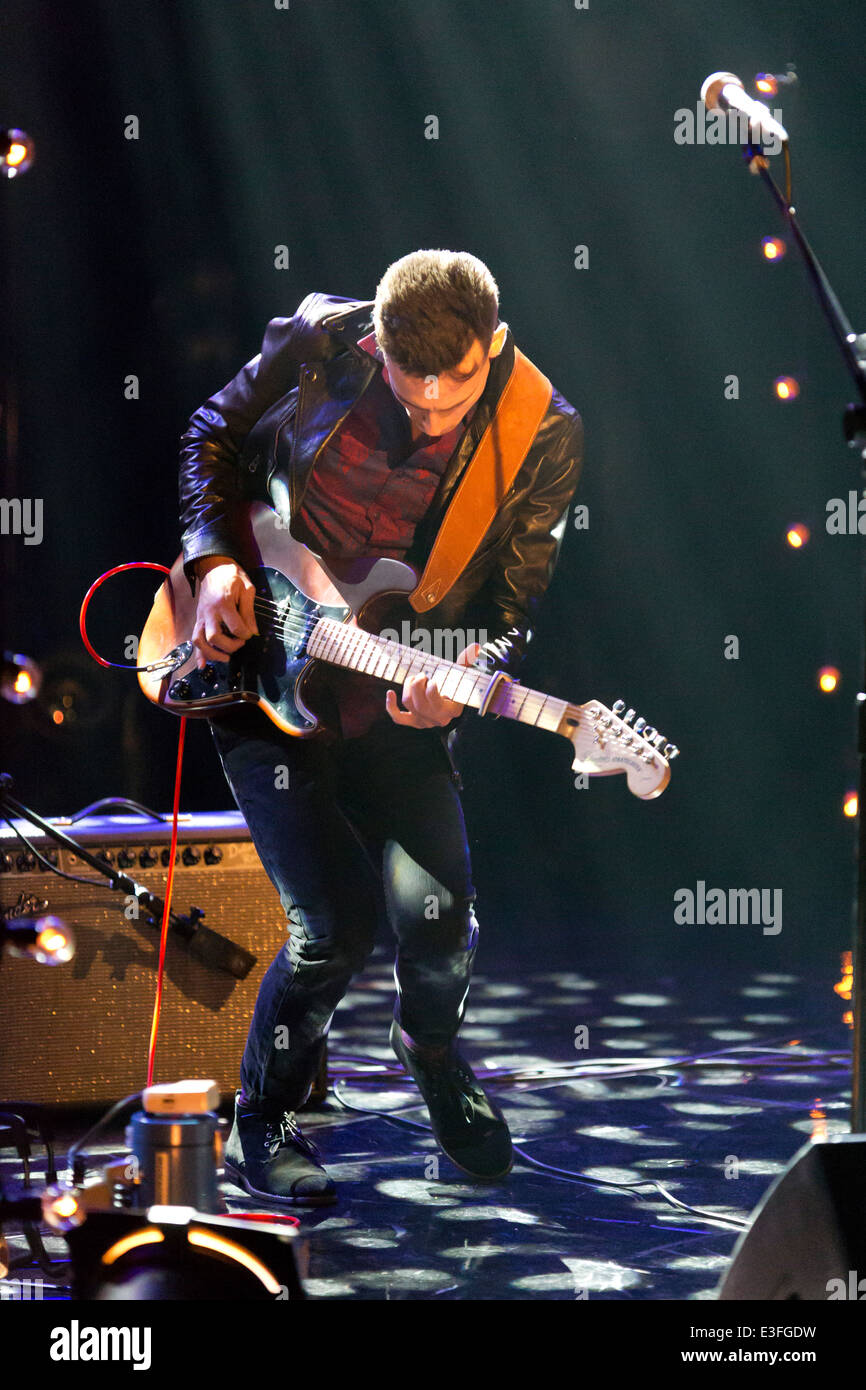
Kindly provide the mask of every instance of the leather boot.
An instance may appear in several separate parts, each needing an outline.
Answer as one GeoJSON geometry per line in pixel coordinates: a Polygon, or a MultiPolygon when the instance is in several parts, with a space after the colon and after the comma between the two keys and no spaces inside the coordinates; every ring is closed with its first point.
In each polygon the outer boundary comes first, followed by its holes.
{"type": "Polygon", "coordinates": [[[419,1045],[403,1032],[395,1020],[391,1026],[390,1041],[395,1055],[415,1080],[427,1106],[434,1134],[442,1150],[462,1171],[477,1179],[492,1180],[504,1177],[511,1169],[513,1158],[511,1139],[506,1122],[498,1106],[484,1091],[455,1042],[436,1048],[419,1045]]]}
{"type": "Polygon", "coordinates": [[[236,1094],[234,1123],[225,1147],[224,1160],[225,1175],[251,1195],[264,1201],[313,1206],[332,1204],[337,1200],[334,1182],[324,1169],[321,1155],[315,1145],[301,1133],[293,1112],[286,1111],[279,1115],[271,1116],[244,1105],[239,1090],[236,1094]]]}

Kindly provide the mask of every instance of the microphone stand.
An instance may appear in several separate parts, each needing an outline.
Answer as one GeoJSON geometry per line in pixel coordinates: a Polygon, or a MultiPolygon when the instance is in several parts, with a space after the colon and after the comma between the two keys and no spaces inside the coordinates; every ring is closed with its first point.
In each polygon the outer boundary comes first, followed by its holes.
{"type": "MultiPolygon", "coordinates": [[[[866,334],[855,333],[819,262],[800,227],[796,212],[772,177],[767,160],[760,145],[748,143],[743,148],[743,154],[752,172],[757,172],[770,191],[802,255],[808,275],[855,386],[860,402],[846,406],[842,419],[844,434],[849,446],[860,453],[862,485],[866,487],[866,334]]],[[[861,650],[863,654],[863,682],[857,697],[858,806],[856,914],[853,947],[853,1021],[851,1127],[854,1133],[866,1133],[866,991],[863,984],[866,967],[866,647],[863,643],[866,627],[866,620],[861,631],[861,650]]],[[[866,585],[864,581],[863,590],[864,620],[866,616],[866,585]]]]}

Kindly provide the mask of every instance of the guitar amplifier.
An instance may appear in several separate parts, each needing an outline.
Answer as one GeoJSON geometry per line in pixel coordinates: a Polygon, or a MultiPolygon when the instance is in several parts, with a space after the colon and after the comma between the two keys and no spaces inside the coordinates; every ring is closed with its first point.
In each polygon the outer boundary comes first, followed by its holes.
{"type": "MultiPolygon", "coordinates": [[[[50,863],[87,881],[80,884],[60,877],[39,863],[7,824],[0,827],[0,909],[5,917],[57,915],[75,931],[76,953],[67,964],[50,967],[6,954],[0,969],[0,1103],[21,1102],[56,1105],[110,1104],[146,1085],[148,1049],[156,984],[160,922],[148,926],[145,910],[74,853],[21,820],[21,831],[50,863]]],[[[254,967],[241,979],[196,957],[169,930],[154,1076],[155,1083],[192,1077],[216,1079],[224,1097],[233,1097],[259,983],[286,938],[287,926],[280,900],[259,859],[242,816],[236,811],[181,815],[171,908],[179,916],[201,908],[206,926],[257,957],[254,967]]],[[[162,899],[166,890],[171,822],[131,814],[87,817],[72,823],[59,817],[51,821],[93,854],[101,855],[162,899]]],[[[321,1102],[327,1089],[327,1063],[324,1057],[309,1103],[321,1102]]]]}

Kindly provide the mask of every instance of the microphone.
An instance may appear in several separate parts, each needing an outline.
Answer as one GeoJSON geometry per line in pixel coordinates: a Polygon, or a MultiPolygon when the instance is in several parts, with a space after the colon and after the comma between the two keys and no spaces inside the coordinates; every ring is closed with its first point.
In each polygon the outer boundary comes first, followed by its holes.
{"type": "Polygon", "coordinates": [[[735,75],[728,72],[716,72],[707,77],[701,87],[701,98],[707,109],[734,110],[748,117],[751,135],[760,145],[788,141],[788,132],[774,117],[766,105],[752,98],[746,93],[742,81],[735,75]]]}

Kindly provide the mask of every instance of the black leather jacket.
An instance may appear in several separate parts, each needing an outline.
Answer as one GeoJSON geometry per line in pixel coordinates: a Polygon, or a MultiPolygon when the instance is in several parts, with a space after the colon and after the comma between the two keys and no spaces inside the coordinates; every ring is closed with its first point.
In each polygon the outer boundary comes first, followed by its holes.
{"type": "MultiPolygon", "coordinates": [[[[273,505],[291,530],[311,471],[323,448],[381,367],[356,343],[371,331],[373,303],[311,293],[291,318],[274,318],[268,325],[260,353],[243,367],[234,379],[193,414],[182,440],[179,483],[185,571],[192,584],[195,559],[220,553],[243,563],[233,518],[238,503],[258,499],[273,505]]],[[[547,588],[557,559],[582,461],[583,426],[577,412],[556,390],[523,464],[481,544],[451,590],[418,626],[488,633],[484,650],[488,668],[516,674],[529,638],[535,609],[547,588]]],[[[502,352],[492,361],[487,382],[472,419],[447,466],[430,507],[418,527],[406,561],[422,569],[452,494],[491,416],[514,362],[514,342],[509,329],[502,352]]]]}

